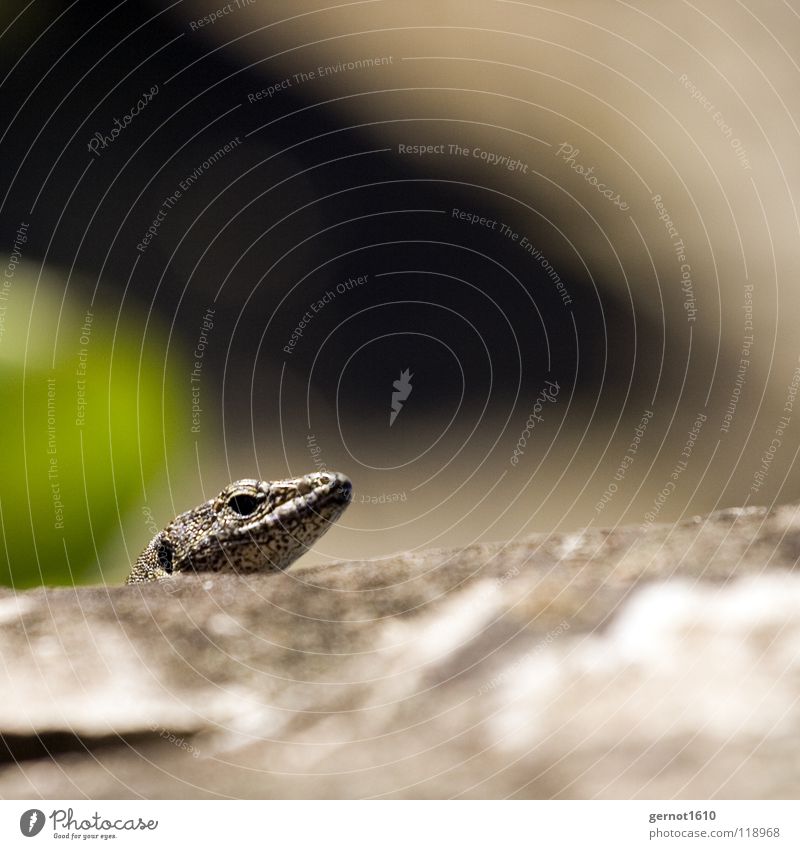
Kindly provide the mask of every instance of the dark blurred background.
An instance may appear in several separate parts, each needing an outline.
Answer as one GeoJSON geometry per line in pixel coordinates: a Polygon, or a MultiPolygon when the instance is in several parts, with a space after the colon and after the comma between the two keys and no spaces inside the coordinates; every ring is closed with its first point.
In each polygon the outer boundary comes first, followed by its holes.
{"type": "Polygon", "coordinates": [[[726,23],[742,42],[725,39],[713,24],[724,4],[705,3],[701,12],[627,9],[616,3],[521,4],[364,2],[351,4],[185,3],[36,3],[2,4],[0,233],[5,257],[0,340],[5,459],[0,491],[4,544],[0,582],[16,585],[120,579],[155,529],[239,476],[285,477],[323,466],[350,474],[355,484],[354,506],[308,560],[367,556],[586,525],[673,519],[718,506],[797,498],[795,422],[787,405],[800,355],[793,330],[797,264],[797,93],[789,84],[800,31],[790,3],[759,8],[771,38],[752,27],[741,9],[726,23]],[[405,370],[411,387],[392,422],[392,393],[405,370]]]}

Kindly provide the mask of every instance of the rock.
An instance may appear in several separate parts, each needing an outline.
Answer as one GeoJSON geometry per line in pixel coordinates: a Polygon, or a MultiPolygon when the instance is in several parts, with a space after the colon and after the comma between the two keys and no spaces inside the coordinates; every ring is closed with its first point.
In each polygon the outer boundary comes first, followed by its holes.
{"type": "Polygon", "coordinates": [[[312,568],[298,567],[279,575],[199,577],[144,587],[84,587],[0,592],[0,796],[5,798],[244,797],[497,797],[796,798],[800,793],[800,576],[792,572],[800,552],[798,507],[731,510],[672,526],[596,530],[312,568]]]}

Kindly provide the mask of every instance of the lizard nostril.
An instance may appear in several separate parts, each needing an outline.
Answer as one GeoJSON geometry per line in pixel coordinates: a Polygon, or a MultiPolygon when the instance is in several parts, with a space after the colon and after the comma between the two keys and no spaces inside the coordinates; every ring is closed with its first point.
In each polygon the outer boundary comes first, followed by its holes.
{"type": "Polygon", "coordinates": [[[338,489],[344,501],[349,502],[352,497],[352,482],[348,479],[345,478],[339,481],[338,489]]]}

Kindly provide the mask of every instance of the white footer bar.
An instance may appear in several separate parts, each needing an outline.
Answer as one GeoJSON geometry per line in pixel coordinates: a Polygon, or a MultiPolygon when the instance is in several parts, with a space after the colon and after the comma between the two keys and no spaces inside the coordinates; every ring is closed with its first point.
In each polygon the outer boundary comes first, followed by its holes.
{"type": "Polygon", "coordinates": [[[453,847],[460,849],[503,849],[545,847],[615,847],[725,847],[789,849],[800,847],[800,803],[792,801],[688,801],[220,801],[0,801],[0,847],[78,844],[150,847],[231,847],[275,847],[279,849],[419,849],[453,847]]]}

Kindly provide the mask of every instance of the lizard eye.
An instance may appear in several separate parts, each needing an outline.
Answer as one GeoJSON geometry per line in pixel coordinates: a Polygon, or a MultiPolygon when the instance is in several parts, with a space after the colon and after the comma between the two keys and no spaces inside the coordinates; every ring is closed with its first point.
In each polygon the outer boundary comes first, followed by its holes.
{"type": "Polygon", "coordinates": [[[228,501],[228,505],[232,511],[243,517],[249,516],[256,512],[262,500],[255,496],[243,493],[232,496],[228,501]]]}

